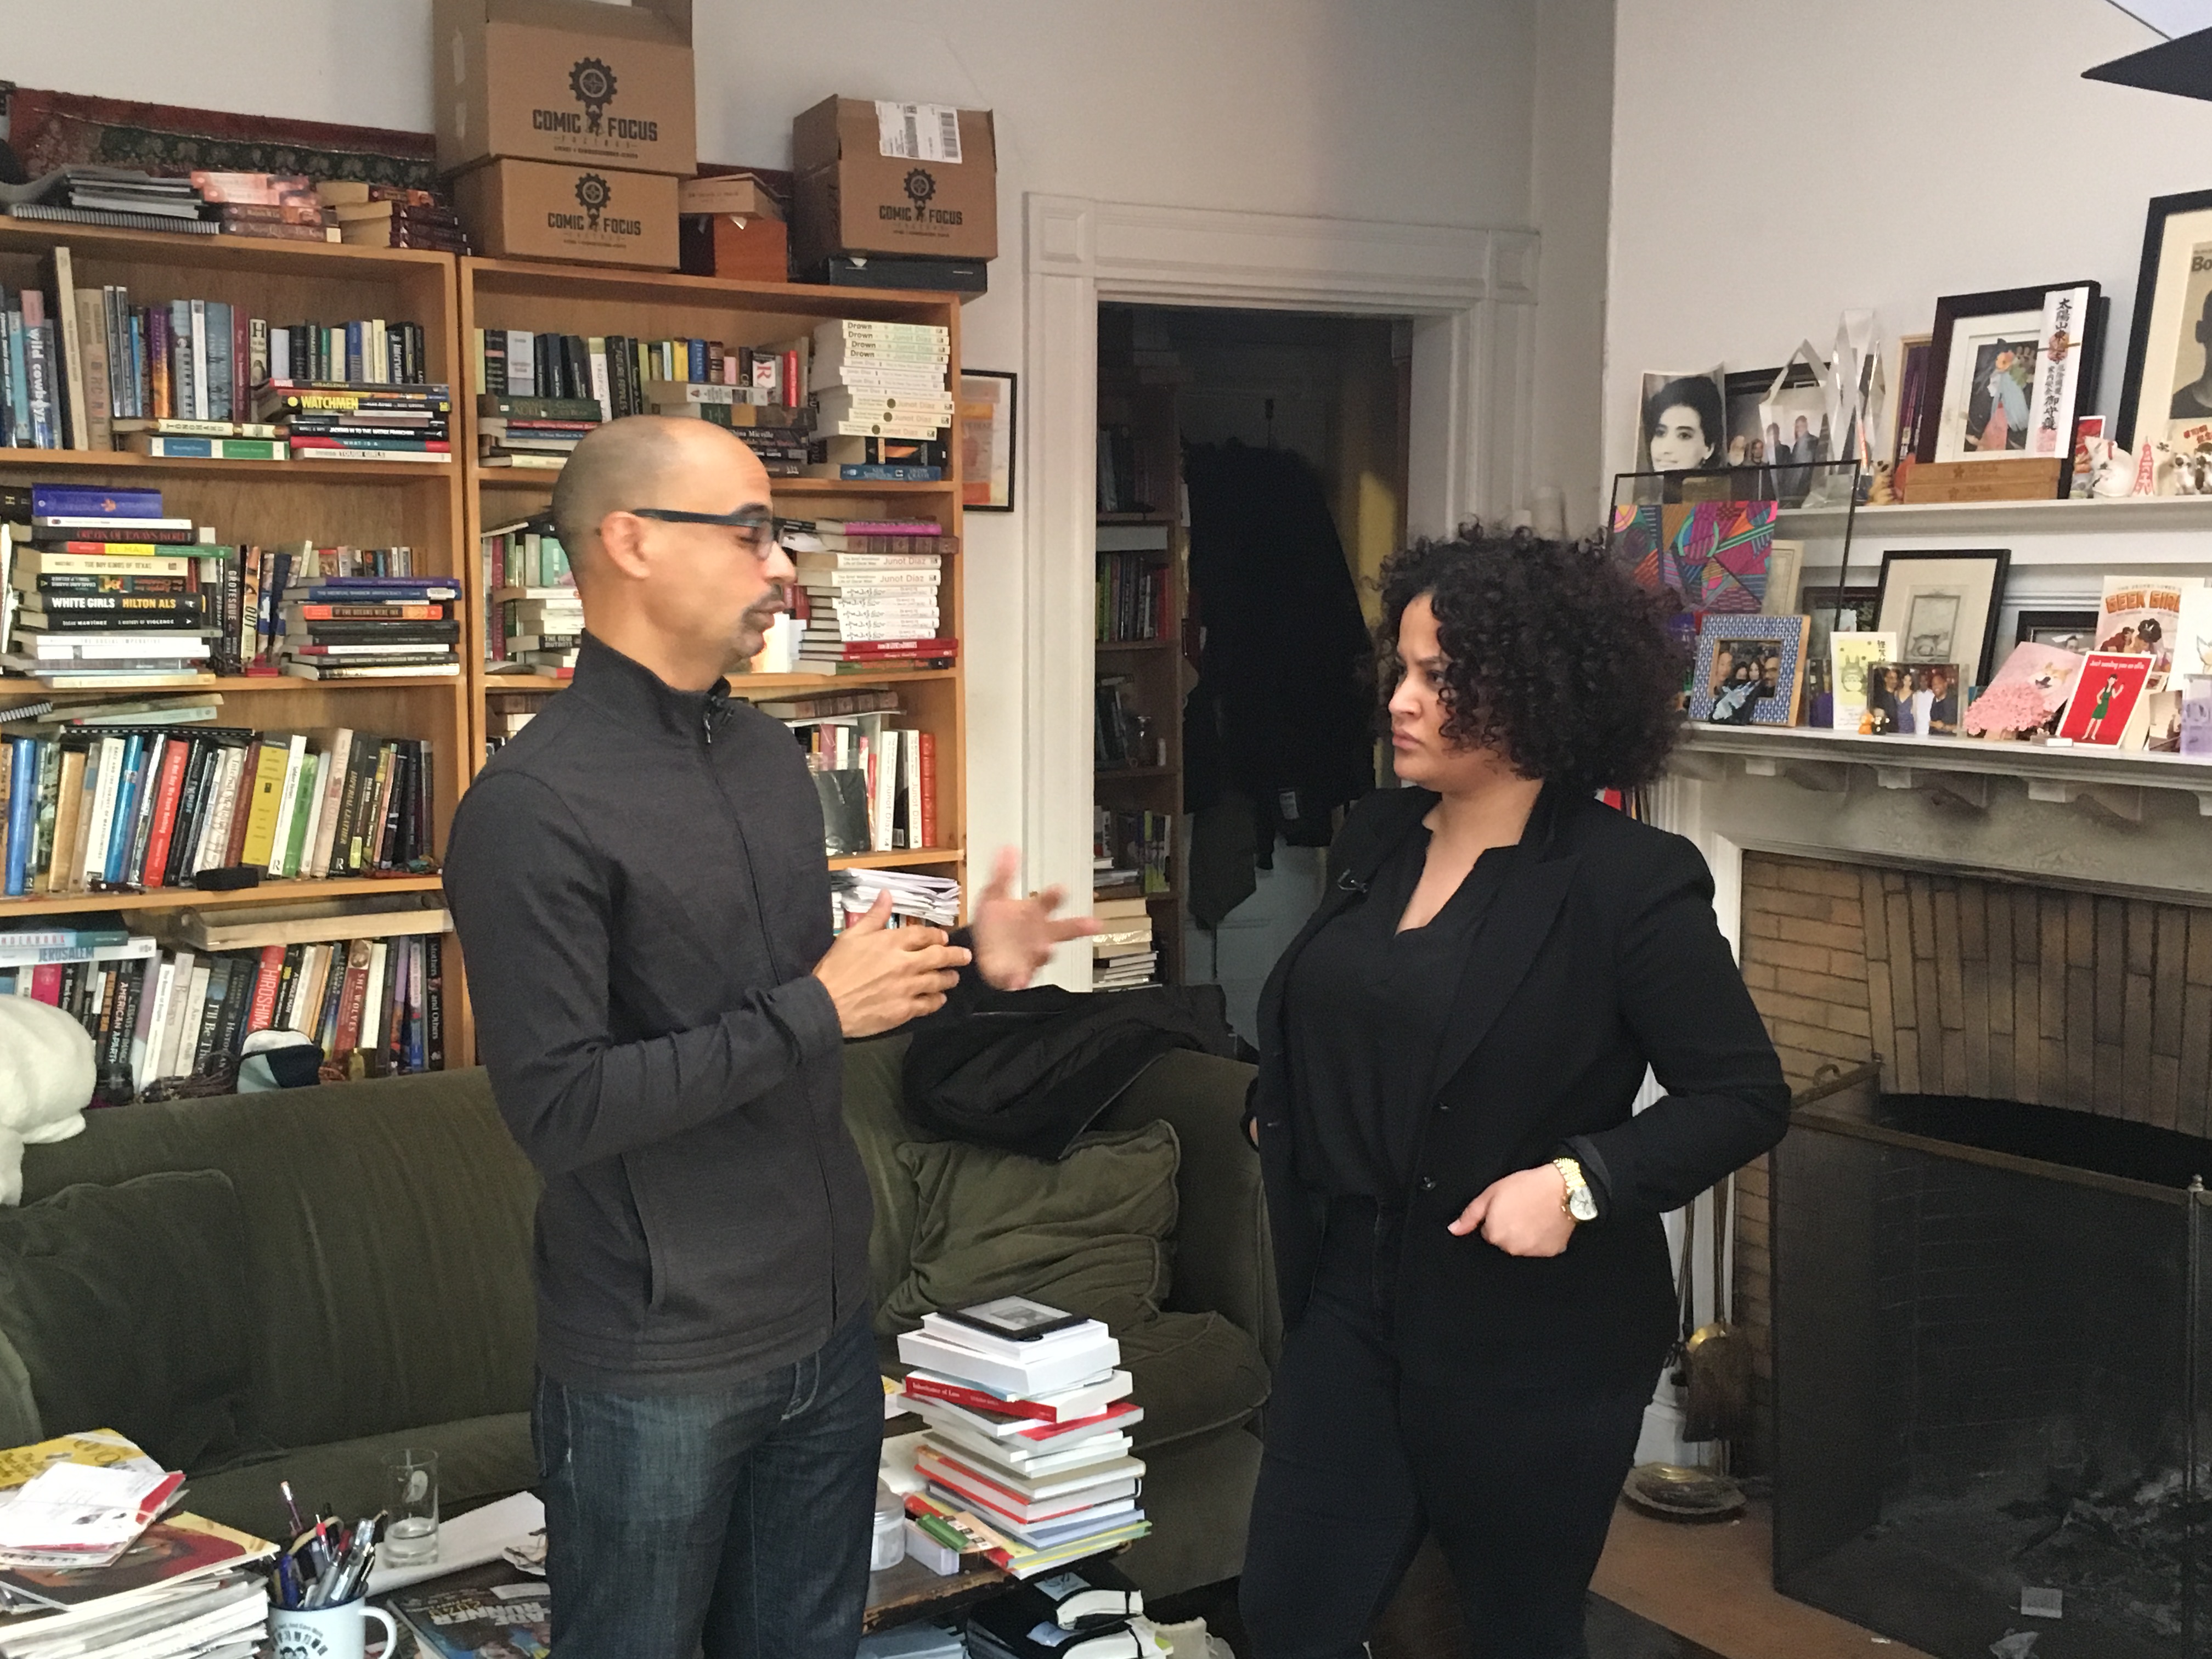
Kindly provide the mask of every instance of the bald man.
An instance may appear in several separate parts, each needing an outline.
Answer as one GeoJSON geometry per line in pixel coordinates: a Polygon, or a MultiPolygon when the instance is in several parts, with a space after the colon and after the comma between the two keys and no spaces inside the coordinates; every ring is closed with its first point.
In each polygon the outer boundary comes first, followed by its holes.
{"type": "Polygon", "coordinates": [[[784,602],[793,568],[775,541],[765,470],[732,434],[704,422],[635,416],[597,428],[566,462],[552,505],[587,620],[573,684],[493,758],[455,812],[445,873],[492,1086],[502,1118],[544,1179],[536,1224],[538,1374],[532,1423],[546,1509],[556,1652],[569,1659],[851,1659],[863,1614],[882,1408],[869,1309],[870,1193],[842,1117],[842,1045],[936,1009],[969,961],[994,985],[1024,985],[1057,944],[1096,925],[1051,919],[1059,895],[1016,901],[1005,854],[962,941],[929,927],[890,927],[884,902],[832,941],[822,815],[802,755],[787,727],[728,696],[784,602]]]}

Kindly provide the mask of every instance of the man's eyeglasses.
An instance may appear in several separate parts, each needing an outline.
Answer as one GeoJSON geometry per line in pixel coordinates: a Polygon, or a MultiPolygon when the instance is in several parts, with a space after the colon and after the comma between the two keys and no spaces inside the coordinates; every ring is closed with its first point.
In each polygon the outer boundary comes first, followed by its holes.
{"type": "Polygon", "coordinates": [[[774,515],[762,509],[749,507],[723,515],[674,509],[641,507],[629,509],[633,516],[666,523],[715,526],[732,530],[740,546],[764,559],[776,542],[774,515]]]}

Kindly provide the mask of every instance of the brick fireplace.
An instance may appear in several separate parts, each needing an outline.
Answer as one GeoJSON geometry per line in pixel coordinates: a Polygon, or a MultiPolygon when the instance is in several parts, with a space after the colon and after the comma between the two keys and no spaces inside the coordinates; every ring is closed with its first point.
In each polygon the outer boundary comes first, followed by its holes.
{"type": "MultiPolygon", "coordinates": [[[[1826,1067],[1850,1068],[1881,1056],[1881,1090],[1887,1094],[1984,1097],[2084,1112],[2197,1136],[2212,1135],[2212,908],[1990,879],[1747,851],[1741,857],[1740,954],[1744,974],[1794,1087],[1813,1085],[1826,1067]]],[[[1766,1159],[1741,1176],[1735,1279],[1737,1311],[1753,1341],[1759,1415],[1754,1444],[1742,1449],[1752,1468],[1764,1468],[1771,1430],[1771,1249],[1772,1232],[1766,1159]]]]}

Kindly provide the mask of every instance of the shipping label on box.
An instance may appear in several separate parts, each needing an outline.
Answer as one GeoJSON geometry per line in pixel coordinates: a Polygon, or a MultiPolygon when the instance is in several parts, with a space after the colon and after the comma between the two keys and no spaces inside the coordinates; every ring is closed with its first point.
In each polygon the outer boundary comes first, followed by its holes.
{"type": "Polygon", "coordinates": [[[673,270],[679,263],[676,180],[671,177],[501,159],[464,173],[452,181],[455,204],[479,252],[495,257],[551,259],[673,270]]]}
{"type": "Polygon", "coordinates": [[[536,159],[689,176],[696,167],[696,94],[688,0],[646,0],[625,8],[588,0],[435,0],[434,27],[440,82],[436,111],[439,166],[449,171],[489,157],[536,159]]]}
{"type": "Polygon", "coordinates": [[[798,117],[793,127],[793,165],[796,174],[793,235],[803,269],[838,253],[990,260],[997,253],[994,128],[991,112],[832,97],[798,117]]]}

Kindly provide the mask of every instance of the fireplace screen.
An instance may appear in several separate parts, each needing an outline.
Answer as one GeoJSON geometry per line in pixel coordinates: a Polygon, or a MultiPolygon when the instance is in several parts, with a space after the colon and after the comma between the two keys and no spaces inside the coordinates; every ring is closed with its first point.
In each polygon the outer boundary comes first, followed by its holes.
{"type": "Polygon", "coordinates": [[[2001,1653],[2047,1659],[2212,1659],[2206,1504],[2212,1425],[2200,1409],[2195,1367],[2206,1335],[2201,1284],[2208,1207],[2191,1177],[2212,1169],[2212,1142],[2083,1113],[1978,1100],[1874,1095],[1864,1082],[1802,1103],[1774,1164],[1775,1577],[1782,1591],[1945,1659],[2001,1653]]]}

